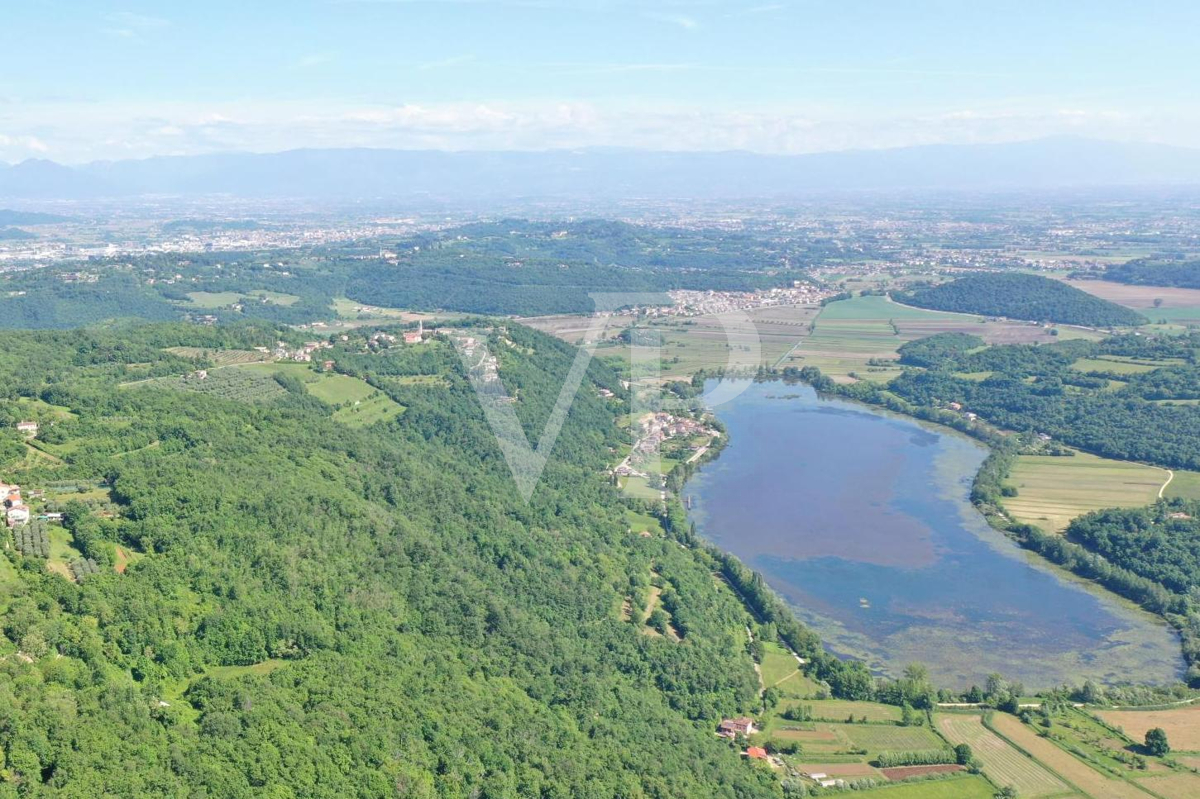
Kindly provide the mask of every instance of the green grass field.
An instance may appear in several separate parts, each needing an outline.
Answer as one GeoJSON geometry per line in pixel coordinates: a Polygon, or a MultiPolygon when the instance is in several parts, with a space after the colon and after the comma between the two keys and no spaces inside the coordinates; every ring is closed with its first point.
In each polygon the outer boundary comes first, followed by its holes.
{"type": "Polygon", "coordinates": [[[1161,365],[1155,365],[1108,358],[1083,358],[1074,362],[1071,366],[1073,370],[1084,372],[1109,372],[1117,374],[1136,374],[1149,372],[1157,369],[1161,365]]]}
{"type": "Polygon", "coordinates": [[[330,372],[317,372],[304,363],[262,363],[242,366],[214,373],[221,374],[227,371],[237,371],[250,372],[269,376],[279,372],[303,381],[308,394],[335,407],[333,418],[350,426],[361,427],[396,418],[403,412],[404,408],[382,392],[361,379],[330,372]]]}
{"type": "Polygon", "coordinates": [[[635,533],[649,532],[650,534],[660,536],[664,535],[664,531],[658,519],[651,515],[637,512],[627,509],[625,512],[627,522],[631,530],[635,533]]]}
{"type": "Polygon", "coordinates": [[[812,707],[814,717],[819,719],[836,720],[843,720],[852,715],[857,719],[864,717],[869,721],[877,722],[894,721],[899,721],[901,716],[900,709],[894,706],[867,702],[833,699],[808,701],[803,703],[812,707]]]}
{"type": "Polygon", "coordinates": [[[1074,457],[1020,455],[1005,484],[1017,488],[1017,496],[1003,499],[1003,504],[1007,513],[1019,521],[1035,525],[1049,532],[1063,531],[1073,518],[1091,511],[1111,507],[1140,507],[1154,502],[1167,476],[1166,470],[1140,464],[1102,458],[1079,451],[1074,457]]]}
{"type": "Polygon", "coordinates": [[[996,792],[995,788],[982,777],[974,775],[931,781],[924,781],[886,786],[865,791],[854,791],[845,795],[854,797],[869,797],[869,799],[992,799],[996,792]]]}
{"type": "Polygon", "coordinates": [[[1200,473],[1176,470],[1174,476],[1164,492],[1164,497],[1194,500],[1200,499],[1200,473]]]}

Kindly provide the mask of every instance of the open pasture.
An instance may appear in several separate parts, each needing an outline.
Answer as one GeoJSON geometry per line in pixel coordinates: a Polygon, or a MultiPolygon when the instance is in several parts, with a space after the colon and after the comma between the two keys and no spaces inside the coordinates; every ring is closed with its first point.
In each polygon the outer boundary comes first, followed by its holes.
{"type": "Polygon", "coordinates": [[[967,743],[982,763],[984,773],[996,784],[1002,786],[1013,786],[1021,797],[1041,797],[1070,796],[1075,793],[1065,782],[983,725],[981,716],[970,714],[942,714],[936,717],[939,729],[952,744],[967,743]]]}
{"type": "Polygon", "coordinates": [[[1095,714],[1111,726],[1120,728],[1131,738],[1136,741],[1142,741],[1147,730],[1156,727],[1163,728],[1173,751],[1200,752],[1200,705],[1194,704],[1163,710],[1097,710],[1095,714]]]}
{"type": "Polygon", "coordinates": [[[1007,513],[1019,521],[1035,525],[1049,532],[1062,532],[1072,519],[1085,513],[1109,507],[1140,507],[1154,502],[1168,475],[1165,470],[1141,464],[1102,458],[1078,451],[1074,456],[1020,455],[1005,483],[1017,489],[1017,496],[1004,498],[1002,502],[1007,513]]]}

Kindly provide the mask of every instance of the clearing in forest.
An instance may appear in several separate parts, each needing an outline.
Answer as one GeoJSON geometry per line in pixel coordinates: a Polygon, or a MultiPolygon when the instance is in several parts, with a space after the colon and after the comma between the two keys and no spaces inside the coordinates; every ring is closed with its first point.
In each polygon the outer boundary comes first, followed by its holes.
{"type": "Polygon", "coordinates": [[[1035,525],[1048,532],[1061,532],[1076,517],[1095,510],[1114,507],[1140,507],[1153,503],[1168,476],[1167,470],[1141,464],[1104,458],[1078,451],[1074,456],[1020,455],[1004,484],[1017,489],[1017,496],[1002,499],[1006,512],[1018,521],[1035,525]]]}

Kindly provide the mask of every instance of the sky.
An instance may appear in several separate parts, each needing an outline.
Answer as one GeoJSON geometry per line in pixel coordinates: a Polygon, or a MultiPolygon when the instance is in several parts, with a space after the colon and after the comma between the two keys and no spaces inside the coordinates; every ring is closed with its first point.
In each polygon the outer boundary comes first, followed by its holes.
{"type": "Polygon", "coordinates": [[[63,163],[222,151],[275,151],[300,147],[385,147],[458,150],[608,147],[796,153],[941,143],[1000,142],[1063,134],[1200,147],[1200,4],[1191,0],[990,2],[986,0],[228,0],[111,3],[99,0],[9,0],[0,3],[0,162],[46,157],[63,163]]]}

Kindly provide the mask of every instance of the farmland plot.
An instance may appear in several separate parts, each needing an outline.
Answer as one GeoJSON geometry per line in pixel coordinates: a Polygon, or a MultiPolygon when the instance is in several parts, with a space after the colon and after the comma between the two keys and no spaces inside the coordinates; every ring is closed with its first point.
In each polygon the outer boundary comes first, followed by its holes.
{"type": "Polygon", "coordinates": [[[1072,788],[1034,760],[1019,751],[1006,741],[984,727],[981,716],[973,715],[943,714],[936,717],[939,729],[952,744],[967,743],[983,764],[983,771],[992,781],[1001,786],[1014,786],[1022,797],[1055,797],[1076,795],[1072,788]]]}

